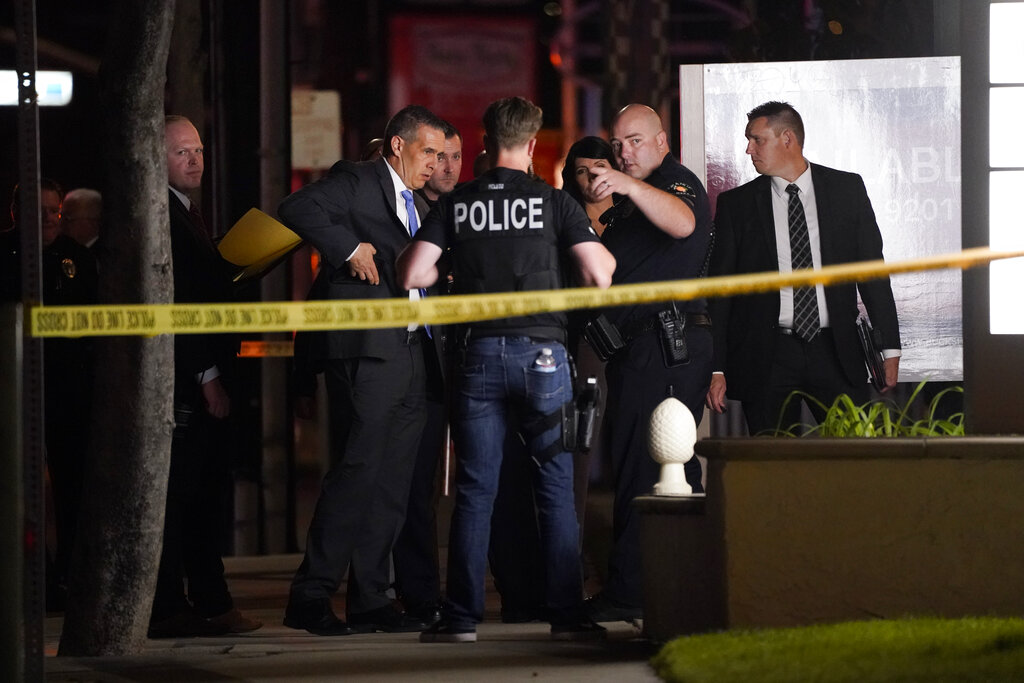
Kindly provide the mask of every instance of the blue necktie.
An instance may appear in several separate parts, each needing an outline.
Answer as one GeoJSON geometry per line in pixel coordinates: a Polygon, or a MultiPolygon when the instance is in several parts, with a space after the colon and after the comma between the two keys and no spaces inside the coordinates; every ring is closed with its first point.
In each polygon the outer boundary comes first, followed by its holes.
{"type": "MultiPolygon", "coordinates": [[[[415,235],[418,230],[418,220],[413,198],[413,193],[409,190],[402,190],[401,195],[405,201],[408,218],[408,227],[410,236],[415,235]]],[[[419,292],[421,299],[426,298],[426,290],[420,287],[419,292]]],[[[429,325],[423,325],[428,337],[432,337],[431,331],[429,325]]]]}
{"type": "Polygon", "coordinates": [[[408,227],[410,236],[414,236],[418,229],[418,220],[412,193],[410,190],[402,190],[401,194],[405,201],[408,218],[408,227]]]}

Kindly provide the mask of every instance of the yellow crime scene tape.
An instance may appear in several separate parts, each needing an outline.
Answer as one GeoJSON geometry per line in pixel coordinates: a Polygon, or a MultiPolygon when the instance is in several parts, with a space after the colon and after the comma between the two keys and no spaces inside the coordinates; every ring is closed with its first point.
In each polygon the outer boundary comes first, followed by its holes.
{"type": "Polygon", "coordinates": [[[979,247],[953,253],[888,263],[882,260],[842,264],[785,273],[772,272],[612,286],[608,289],[588,288],[430,297],[414,302],[404,299],[380,299],[241,303],[100,305],[84,306],[36,306],[31,309],[30,331],[33,337],[129,336],[135,335],[281,332],[405,327],[409,324],[452,324],[573,309],[584,309],[773,291],[784,287],[864,281],[906,272],[953,268],[964,269],[998,260],[1024,256],[1024,251],[1008,252],[979,247]]]}

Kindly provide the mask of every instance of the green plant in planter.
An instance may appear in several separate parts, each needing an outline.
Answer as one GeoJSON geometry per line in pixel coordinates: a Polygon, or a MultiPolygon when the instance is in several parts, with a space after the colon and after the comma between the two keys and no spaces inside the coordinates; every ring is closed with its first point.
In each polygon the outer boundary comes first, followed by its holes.
{"type": "Polygon", "coordinates": [[[963,413],[956,413],[945,419],[937,419],[935,415],[942,397],[951,392],[962,393],[964,389],[960,386],[950,387],[936,394],[930,402],[927,417],[914,421],[910,415],[910,409],[926,382],[921,381],[901,408],[890,400],[870,401],[858,407],[847,394],[840,394],[828,408],[819,400],[802,391],[794,391],[787,398],[781,411],[783,415],[790,401],[802,398],[810,404],[816,404],[825,414],[819,425],[813,426],[796,423],[784,429],[780,423],[774,434],[778,436],[864,437],[964,436],[963,413]]]}
{"type": "Polygon", "coordinates": [[[810,681],[826,683],[958,682],[999,682],[1024,680],[1024,619],[991,617],[936,618],[924,617],[904,617],[798,627],[731,631],[679,637],[665,644],[651,662],[656,674],[664,681],[674,683],[710,681],[717,683],[786,683],[810,681]]]}

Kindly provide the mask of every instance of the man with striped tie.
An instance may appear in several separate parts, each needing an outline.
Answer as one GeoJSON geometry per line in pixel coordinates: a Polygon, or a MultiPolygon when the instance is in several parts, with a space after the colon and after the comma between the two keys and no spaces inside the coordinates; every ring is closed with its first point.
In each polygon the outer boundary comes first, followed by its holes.
{"type": "MultiPolygon", "coordinates": [[[[741,401],[750,434],[788,427],[799,421],[800,402],[791,400],[785,415],[780,415],[782,405],[793,390],[802,390],[829,406],[839,394],[848,394],[858,405],[869,399],[867,376],[856,327],[858,292],[883,345],[886,391],[897,383],[900,352],[900,337],[896,308],[888,277],[855,284],[789,288],[775,292],[711,299],[710,311],[714,327],[714,374],[705,403],[719,414],[725,409],[726,396],[741,401]]],[[[748,141],[746,151],[760,177],[719,196],[715,218],[716,236],[709,274],[713,276],[777,270],[781,272],[882,258],[882,238],[861,176],[810,163],[803,156],[804,128],[800,114],[787,102],[766,102],[749,112],[745,136],[748,141]]],[[[819,420],[821,409],[812,403],[810,408],[819,420]]]]}

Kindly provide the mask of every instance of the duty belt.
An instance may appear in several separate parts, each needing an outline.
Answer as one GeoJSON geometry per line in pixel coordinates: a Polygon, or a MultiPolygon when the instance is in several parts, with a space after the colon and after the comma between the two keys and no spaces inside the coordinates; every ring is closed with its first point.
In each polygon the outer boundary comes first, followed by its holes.
{"type": "MultiPolygon", "coordinates": [[[[657,314],[629,322],[622,326],[620,330],[624,342],[628,344],[637,338],[657,328],[660,323],[657,314]]],[[[701,327],[710,329],[712,325],[711,318],[705,313],[685,313],[686,327],[701,327]]]]}
{"type": "Polygon", "coordinates": [[[553,326],[524,326],[519,328],[468,327],[464,329],[462,336],[466,342],[477,339],[492,337],[529,337],[539,341],[554,341],[564,345],[566,341],[566,333],[564,329],[553,326]]]}

